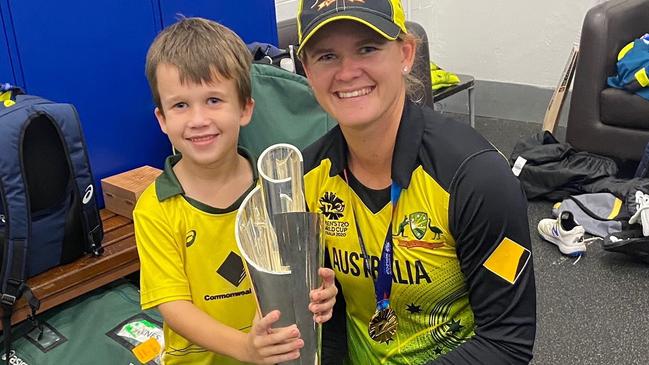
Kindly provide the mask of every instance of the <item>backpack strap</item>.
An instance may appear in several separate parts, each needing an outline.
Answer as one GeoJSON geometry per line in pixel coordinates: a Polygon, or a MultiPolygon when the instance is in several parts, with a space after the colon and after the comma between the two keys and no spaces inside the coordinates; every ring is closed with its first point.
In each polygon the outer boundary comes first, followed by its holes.
{"type": "MultiPolygon", "coordinates": [[[[2,319],[6,362],[9,363],[11,346],[11,319],[15,303],[23,294],[27,293],[27,298],[33,317],[40,306],[40,302],[33,294],[31,290],[25,283],[25,271],[29,232],[31,228],[31,221],[25,183],[22,179],[9,181],[5,177],[0,182],[0,193],[4,211],[7,234],[5,241],[0,276],[0,305],[2,309],[2,319]],[[5,198],[11,196],[10,200],[5,198]]],[[[20,164],[17,157],[12,164],[7,164],[8,160],[2,160],[5,164],[4,168],[8,170],[20,170],[20,164]]]]}
{"type": "Polygon", "coordinates": [[[24,296],[31,310],[30,318],[31,318],[34,325],[42,329],[42,325],[39,324],[35,317],[37,311],[40,307],[40,300],[35,297],[31,289],[26,285],[24,281],[19,284],[10,279],[9,292],[12,294],[3,293],[0,301],[0,305],[3,311],[1,320],[3,328],[3,337],[5,357],[6,364],[10,364],[10,358],[12,338],[12,328],[11,319],[15,303],[18,298],[24,296]]]}
{"type": "Polygon", "coordinates": [[[0,273],[0,304],[12,306],[20,296],[20,289],[25,277],[26,257],[29,233],[31,229],[31,218],[29,210],[29,203],[26,193],[25,181],[21,179],[9,179],[8,176],[23,176],[20,170],[19,147],[15,146],[18,142],[14,141],[11,152],[0,162],[4,173],[0,182],[0,192],[4,209],[6,228],[6,234],[0,273]]]}
{"type": "Polygon", "coordinates": [[[103,236],[103,228],[96,201],[95,194],[96,190],[85,146],[86,146],[77,111],[71,104],[62,104],[52,103],[38,105],[37,108],[52,116],[58,125],[66,148],[72,173],[81,202],[83,228],[87,244],[86,250],[96,256],[103,254],[102,242],[103,236]]]}

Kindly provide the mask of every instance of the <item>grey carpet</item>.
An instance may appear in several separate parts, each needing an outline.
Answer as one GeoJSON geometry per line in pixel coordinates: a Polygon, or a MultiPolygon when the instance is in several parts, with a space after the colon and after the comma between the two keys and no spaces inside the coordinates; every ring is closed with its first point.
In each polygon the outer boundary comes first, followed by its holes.
{"type": "MultiPolygon", "coordinates": [[[[603,251],[599,241],[591,242],[586,255],[575,263],[575,259],[563,256],[554,245],[543,240],[537,235],[536,226],[540,219],[551,217],[551,201],[531,201],[528,208],[537,290],[537,333],[532,364],[540,365],[605,364],[649,364],[649,266],[629,256],[603,251]]],[[[476,129],[488,139],[508,158],[517,140],[542,130],[540,124],[478,117],[476,121],[476,129]]],[[[565,141],[565,128],[560,128],[555,135],[561,141],[565,141]]],[[[455,118],[467,121],[466,116],[454,114],[455,118]]]]}

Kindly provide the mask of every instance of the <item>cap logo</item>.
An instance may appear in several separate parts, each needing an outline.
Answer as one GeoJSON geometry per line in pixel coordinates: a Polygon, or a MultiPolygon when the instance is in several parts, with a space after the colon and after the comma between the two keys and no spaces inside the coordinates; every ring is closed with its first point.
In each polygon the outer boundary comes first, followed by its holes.
{"type": "MultiPolygon", "coordinates": [[[[337,0],[316,0],[312,6],[311,7],[312,9],[316,7],[319,12],[323,9],[328,7],[337,2],[337,0]]],[[[365,0],[344,0],[343,3],[346,1],[352,3],[365,3],[365,0]]]]}

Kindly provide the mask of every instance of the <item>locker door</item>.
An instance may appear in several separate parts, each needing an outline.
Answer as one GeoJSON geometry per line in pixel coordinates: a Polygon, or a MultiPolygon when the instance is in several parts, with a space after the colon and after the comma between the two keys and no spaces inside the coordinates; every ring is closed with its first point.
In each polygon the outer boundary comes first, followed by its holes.
{"type": "MultiPolygon", "coordinates": [[[[161,131],[153,115],[153,104],[144,73],[145,57],[148,47],[160,28],[159,8],[156,0],[71,0],[65,1],[33,0],[8,0],[26,91],[59,102],[69,102],[76,106],[82,123],[89,151],[90,162],[99,187],[99,179],[120,172],[146,164],[162,168],[164,158],[170,151],[168,140],[161,131]]],[[[97,194],[102,204],[101,194],[97,194]]]]}
{"type": "Polygon", "coordinates": [[[255,41],[269,43],[277,45],[277,32],[274,0],[239,0],[235,1],[221,0],[160,0],[160,6],[162,14],[162,20],[165,27],[177,21],[178,13],[188,17],[199,16],[214,20],[228,27],[234,31],[247,43],[255,41]]]}

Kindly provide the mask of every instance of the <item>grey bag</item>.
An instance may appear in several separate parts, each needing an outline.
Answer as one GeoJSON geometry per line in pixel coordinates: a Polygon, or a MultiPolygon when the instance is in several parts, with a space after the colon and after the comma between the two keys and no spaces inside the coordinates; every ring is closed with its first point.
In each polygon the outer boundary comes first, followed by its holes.
{"type": "Polygon", "coordinates": [[[573,214],[576,222],[580,225],[582,225],[587,233],[603,238],[613,233],[616,233],[628,228],[627,220],[629,215],[622,200],[610,193],[591,193],[571,196],[556,204],[553,208],[552,212],[553,216],[557,217],[564,211],[568,211],[573,214]]]}

